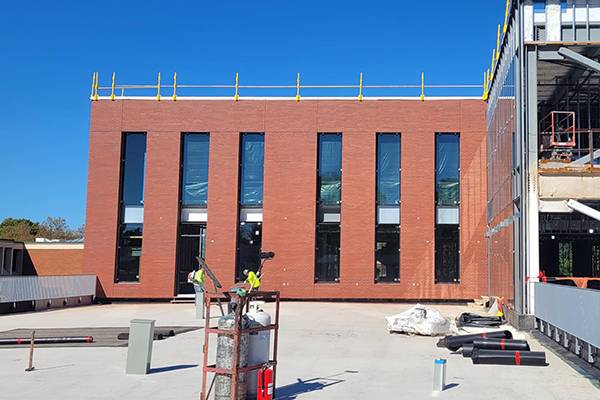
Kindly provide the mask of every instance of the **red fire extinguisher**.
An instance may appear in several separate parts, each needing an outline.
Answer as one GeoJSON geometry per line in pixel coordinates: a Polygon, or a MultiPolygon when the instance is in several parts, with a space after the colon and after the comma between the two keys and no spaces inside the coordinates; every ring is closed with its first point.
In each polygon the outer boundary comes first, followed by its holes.
{"type": "Polygon", "coordinates": [[[257,400],[272,400],[273,396],[273,370],[267,366],[263,366],[260,370],[258,375],[258,379],[257,400]]]}

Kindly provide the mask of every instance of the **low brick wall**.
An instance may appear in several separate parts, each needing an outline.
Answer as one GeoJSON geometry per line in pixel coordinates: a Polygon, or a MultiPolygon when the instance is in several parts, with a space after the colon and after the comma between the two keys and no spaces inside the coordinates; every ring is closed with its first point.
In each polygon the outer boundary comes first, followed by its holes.
{"type": "Polygon", "coordinates": [[[37,275],[41,276],[56,275],[77,275],[82,274],[83,256],[84,245],[81,243],[74,244],[52,243],[26,243],[25,246],[26,252],[25,252],[23,272],[24,275],[37,275]]]}

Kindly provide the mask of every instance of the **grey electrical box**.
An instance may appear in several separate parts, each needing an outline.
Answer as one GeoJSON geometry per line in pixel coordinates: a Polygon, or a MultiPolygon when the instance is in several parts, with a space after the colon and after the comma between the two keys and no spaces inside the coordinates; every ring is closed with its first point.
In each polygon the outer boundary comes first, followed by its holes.
{"type": "Polygon", "coordinates": [[[155,320],[137,319],[133,319],[130,323],[126,371],[126,374],[148,374],[150,370],[154,332],[155,320]]]}

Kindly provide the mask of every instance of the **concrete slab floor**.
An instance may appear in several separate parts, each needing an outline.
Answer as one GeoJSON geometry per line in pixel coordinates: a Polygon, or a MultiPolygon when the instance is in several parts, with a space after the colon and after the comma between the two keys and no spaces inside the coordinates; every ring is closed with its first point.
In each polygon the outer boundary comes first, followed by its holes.
{"type": "MultiPolygon", "coordinates": [[[[427,399],[432,397],[433,360],[438,357],[448,358],[447,381],[450,387],[436,397],[448,399],[600,399],[600,382],[585,378],[551,352],[546,350],[549,367],[523,367],[472,365],[471,360],[436,347],[437,338],[388,334],[384,316],[399,313],[412,305],[406,304],[284,302],[281,307],[281,320],[277,399],[427,399]]],[[[35,372],[26,372],[28,349],[0,349],[0,398],[5,399],[162,399],[198,399],[201,385],[201,374],[203,329],[154,343],[152,373],[145,376],[125,376],[126,348],[53,348],[37,349],[34,358],[35,372]]],[[[193,304],[172,304],[148,303],[102,305],[31,313],[0,316],[0,331],[17,328],[127,326],[131,318],[153,318],[157,325],[201,325],[194,318],[193,304]]],[[[453,317],[463,311],[472,310],[462,306],[432,305],[446,316],[453,317]]],[[[515,337],[528,339],[534,350],[545,350],[534,338],[519,332],[515,337]]],[[[269,304],[265,310],[273,311],[269,304]]]]}

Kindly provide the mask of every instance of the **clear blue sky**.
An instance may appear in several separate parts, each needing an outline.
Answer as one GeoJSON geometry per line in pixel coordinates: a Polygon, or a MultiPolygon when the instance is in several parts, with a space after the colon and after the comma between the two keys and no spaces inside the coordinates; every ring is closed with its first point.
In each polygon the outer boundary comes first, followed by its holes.
{"type": "Polygon", "coordinates": [[[169,83],[174,70],[180,83],[232,83],[235,72],[239,70],[241,83],[251,84],[294,84],[296,72],[301,72],[303,83],[346,84],[356,83],[360,70],[365,74],[365,84],[417,83],[422,69],[429,83],[479,83],[491,60],[491,49],[495,46],[497,23],[503,23],[505,0],[354,1],[346,0],[290,1],[274,0],[215,1],[9,1],[2,5],[0,15],[0,75],[2,79],[0,102],[0,219],[10,216],[41,220],[49,216],[63,216],[73,228],[85,222],[89,121],[89,96],[92,71],[100,71],[101,84],[108,84],[111,73],[116,70],[118,81],[129,83],[153,83],[159,70],[169,83]]]}

